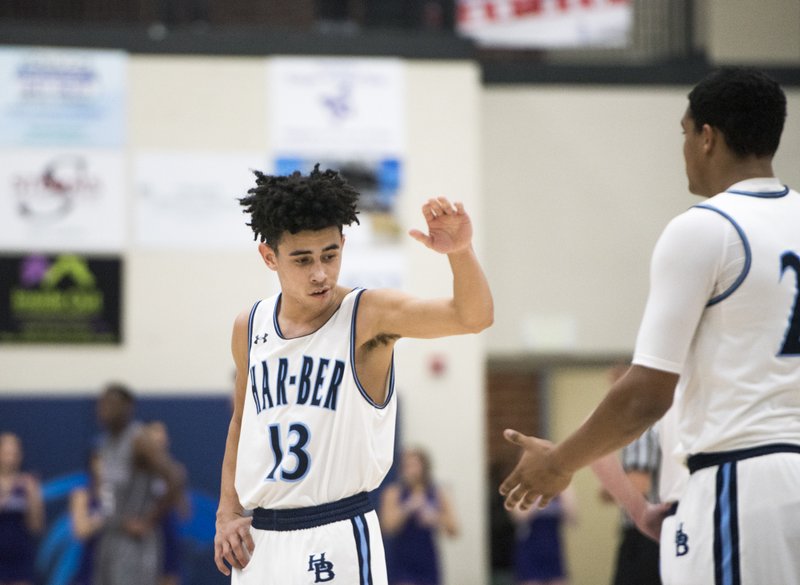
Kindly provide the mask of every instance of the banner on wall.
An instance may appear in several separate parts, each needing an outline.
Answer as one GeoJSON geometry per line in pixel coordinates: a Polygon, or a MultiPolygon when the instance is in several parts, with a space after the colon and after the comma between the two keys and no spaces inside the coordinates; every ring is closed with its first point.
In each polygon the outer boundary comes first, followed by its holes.
{"type": "Polygon", "coordinates": [[[28,149],[0,150],[0,249],[13,250],[67,251],[116,251],[122,248],[125,238],[124,201],[125,181],[124,176],[124,157],[121,151],[100,151],[72,148],[68,149],[28,149]]]}
{"type": "Polygon", "coordinates": [[[69,254],[53,255],[27,254],[25,255],[0,255],[0,343],[32,343],[77,344],[85,343],[116,344],[121,342],[121,259],[69,254]]]}
{"type": "Polygon", "coordinates": [[[125,142],[126,131],[127,57],[123,51],[28,47],[0,47],[0,146],[78,146],[107,148],[122,147],[125,142]]]}
{"type": "Polygon", "coordinates": [[[592,47],[623,47],[628,44],[633,20],[633,0],[458,0],[457,30],[460,34],[474,39],[478,44],[488,47],[514,49],[554,49],[592,47]]]}
{"type": "Polygon", "coordinates": [[[197,249],[245,249],[254,247],[253,235],[237,199],[246,196],[248,189],[256,185],[252,170],[264,170],[266,155],[256,152],[225,153],[209,152],[173,152],[154,151],[140,153],[135,160],[135,240],[137,245],[150,248],[197,249]]]}
{"type": "Polygon", "coordinates": [[[373,287],[384,286],[401,287],[405,270],[401,236],[403,232],[398,221],[398,202],[402,191],[404,164],[406,123],[405,108],[405,68],[399,59],[322,58],[278,58],[271,61],[269,70],[270,104],[270,137],[274,155],[274,172],[284,176],[296,171],[308,174],[318,162],[320,169],[336,169],[360,194],[360,224],[346,228],[348,253],[344,257],[340,279],[343,284],[373,287]]]}

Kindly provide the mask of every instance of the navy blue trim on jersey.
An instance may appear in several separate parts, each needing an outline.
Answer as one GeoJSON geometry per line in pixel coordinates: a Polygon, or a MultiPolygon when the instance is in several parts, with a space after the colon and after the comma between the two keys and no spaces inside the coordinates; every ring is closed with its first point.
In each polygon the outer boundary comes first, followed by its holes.
{"type": "Polygon", "coordinates": [[[707,302],[706,306],[711,306],[717,304],[731,295],[743,282],[750,271],[752,260],[752,253],[749,242],[741,226],[729,215],[721,210],[709,205],[701,204],[694,206],[696,208],[709,210],[717,213],[729,221],[737,232],[743,244],[745,253],[745,264],[740,274],[731,286],[727,290],[712,298],[707,302]]]}
{"type": "Polygon", "coordinates": [[[780,191],[760,192],[747,191],[733,190],[728,190],[725,192],[738,195],[749,196],[760,198],[780,198],[786,196],[789,192],[789,187],[784,185],[784,189],[780,191]]]}
{"type": "Polygon", "coordinates": [[[279,531],[287,531],[308,529],[358,517],[363,518],[363,515],[374,510],[367,494],[364,492],[336,501],[316,506],[290,509],[272,509],[256,508],[253,513],[252,527],[260,530],[279,531]]]}
{"type": "Polygon", "coordinates": [[[353,529],[358,562],[358,570],[359,576],[358,585],[373,585],[373,581],[371,569],[371,550],[368,525],[365,516],[359,515],[351,519],[353,529]]]}
{"type": "Polygon", "coordinates": [[[251,310],[248,321],[248,356],[247,367],[248,377],[250,370],[250,349],[252,345],[253,341],[253,324],[257,308],[262,300],[258,300],[260,301],[256,301],[251,310]]]}
{"type": "Polygon", "coordinates": [[[713,547],[714,551],[715,585],[741,585],[737,490],[737,462],[724,463],[718,468],[716,476],[716,503],[714,513],[714,536],[713,547]]]}
{"type": "Polygon", "coordinates": [[[377,403],[371,398],[362,385],[359,379],[356,371],[355,356],[356,334],[356,317],[361,295],[366,289],[362,289],[357,292],[356,300],[355,298],[352,314],[350,345],[350,362],[353,378],[357,387],[364,398],[368,402],[376,408],[381,409],[385,408],[390,402],[394,391],[394,383],[395,379],[394,368],[394,356],[393,352],[390,362],[388,389],[386,398],[383,403],[377,403]]]}
{"type": "Polygon", "coordinates": [[[800,454],[800,445],[788,443],[775,443],[744,449],[726,451],[702,453],[692,455],[688,457],[687,464],[690,474],[705,468],[743,460],[755,457],[778,453],[796,453],[800,454]]]}

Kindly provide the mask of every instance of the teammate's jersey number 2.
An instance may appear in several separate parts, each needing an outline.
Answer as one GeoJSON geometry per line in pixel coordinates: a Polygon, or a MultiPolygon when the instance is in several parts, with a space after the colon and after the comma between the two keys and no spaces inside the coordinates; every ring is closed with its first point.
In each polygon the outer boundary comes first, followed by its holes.
{"type": "Polygon", "coordinates": [[[781,278],[790,267],[795,273],[795,295],[790,320],[785,335],[784,342],[778,355],[787,356],[796,356],[800,355],[800,258],[795,252],[785,252],[781,257],[781,278]]]}
{"type": "Polygon", "coordinates": [[[284,442],[280,424],[269,425],[268,431],[270,446],[274,456],[274,464],[270,472],[265,479],[271,481],[281,480],[291,482],[301,480],[308,471],[310,464],[310,457],[306,449],[310,436],[308,428],[303,423],[290,423],[288,427],[288,432],[284,442]]]}

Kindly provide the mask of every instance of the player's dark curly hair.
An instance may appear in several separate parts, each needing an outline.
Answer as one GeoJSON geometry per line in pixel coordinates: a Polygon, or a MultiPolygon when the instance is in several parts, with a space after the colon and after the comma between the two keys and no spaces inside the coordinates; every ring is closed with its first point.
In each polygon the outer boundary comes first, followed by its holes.
{"type": "Polygon", "coordinates": [[[705,123],[721,131],[729,148],[738,156],[770,156],[777,152],[786,116],[786,97],[778,83],[766,74],[756,69],[745,67],[729,67],[715,71],[700,82],[689,94],[689,111],[698,132],[705,123]]]}
{"type": "Polygon", "coordinates": [[[238,199],[243,208],[243,212],[250,214],[252,220],[247,224],[254,231],[254,239],[264,242],[276,250],[281,237],[286,232],[294,234],[304,230],[318,230],[336,226],[341,231],[343,226],[358,223],[356,203],[360,194],[352,187],[334,170],[320,171],[318,163],[307,177],[298,172],[286,176],[274,176],[255,171],[256,186],[248,190],[248,196],[238,199]]]}

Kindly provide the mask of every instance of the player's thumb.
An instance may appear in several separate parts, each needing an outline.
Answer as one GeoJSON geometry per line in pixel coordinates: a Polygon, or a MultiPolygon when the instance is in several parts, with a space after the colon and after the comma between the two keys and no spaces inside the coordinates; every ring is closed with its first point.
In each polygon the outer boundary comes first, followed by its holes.
{"type": "Polygon", "coordinates": [[[412,238],[421,243],[427,247],[431,247],[431,240],[430,236],[417,229],[411,229],[407,232],[412,238]]]}
{"type": "Polygon", "coordinates": [[[503,434],[505,439],[509,442],[516,445],[523,446],[525,437],[522,433],[512,429],[506,429],[503,434]]]}

